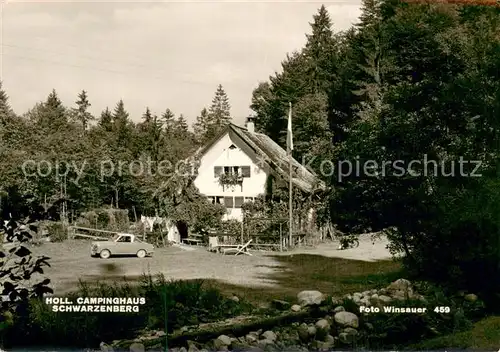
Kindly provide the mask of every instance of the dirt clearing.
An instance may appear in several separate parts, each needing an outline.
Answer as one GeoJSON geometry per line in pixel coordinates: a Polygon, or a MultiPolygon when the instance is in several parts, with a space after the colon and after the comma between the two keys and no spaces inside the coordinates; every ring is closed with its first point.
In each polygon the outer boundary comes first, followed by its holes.
{"type": "Polygon", "coordinates": [[[125,277],[129,280],[139,279],[145,272],[154,275],[161,273],[168,279],[209,279],[237,286],[246,286],[268,288],[282,284],[276,278],[281,276],[286,271],[288,275],[291,268],[285,268],[278,258],[282,256],[301,254],[307,254],[333,258],[341,258],[365,261],[374,261],[390,258],[390,254],[385,247],[387,240],[377,240],[374,245],[368,236],[362,237],[358,248],[341,251],[337,251],[338,243],[323,244],[313,249],[298,249],[287,253],[271,252],[252,252],[253,256],[239,255],[239,256],[210,253],[204,247],[190,247],[195,249],[187,251],[177,247],[172,247],[157,249],[153,257],[140,259],[135,257],[124,257],[104,259],[90,257],[90,243],[82,240],[71,240],[60,243],[48,243],[32,248],[35,255],[45,255],[50,257],[51,267],[46,269],[45,274],[52,280],[52,286],[57,294],[63,294],[75,289],[79,280],[88,281],[112,281],[121,280],[125,277]]]}

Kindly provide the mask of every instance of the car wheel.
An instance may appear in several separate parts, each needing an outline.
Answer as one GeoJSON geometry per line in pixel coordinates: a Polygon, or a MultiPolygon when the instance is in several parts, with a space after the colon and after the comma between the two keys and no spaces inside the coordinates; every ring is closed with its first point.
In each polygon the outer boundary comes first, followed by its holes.
{"type": "Polygon", "coordinates": [[[105,249],[100,252],[100,256],[102,259],[106,259],[110,258],[111,254],[110,251],[105,249]]]}
{"type": "Polygon", "coordinates": [[[146,255],[147,254],[146,251],[141,249],[141,250],[138,251],[136,255],[137,255],[138,258],[144,258],[146,255]]]}

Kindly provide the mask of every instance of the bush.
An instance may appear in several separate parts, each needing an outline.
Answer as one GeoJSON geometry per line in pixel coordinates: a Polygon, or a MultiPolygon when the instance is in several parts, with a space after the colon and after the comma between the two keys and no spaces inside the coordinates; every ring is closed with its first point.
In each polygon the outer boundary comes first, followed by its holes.
{"type": "Polygon", "coordinates": [[[128,210],[124,209],[105,208],[101,208],[90,211],[82,213],[80,217],[76,222],[77,226],[96,228],[105,230],[116,231],[127,231],[130,225],[129,220],[128,214],[128,210]]]}
{"type": "MultiPolygon", "coordinates": [[[[392,304],[396,307],[404,307],[427,308],[427,312],[422,314],[410,313],[371,313],[359,316],[361,325],[369,323],[374,327],[371,331],[365,330],[362,334],[362,340],[365,347],[372,349],[386,349],[401,348],[409,344],[414,343],[443,334],[447,334],[469,329],[472,325],[473,320],[485,314],[484,305],[480,300],[473,303],[464,301],[463,297],[450,298],[449,293],[438,287],[429,285],[424,289],[422,284],[417,284],[416,288],[426,297],[427,303],[423,304],[421,300],[410,299],[399,304],[392,304]],[[440,313],[434,312],[435,307],[450,307],[450,313],[440,313]]],[[[359,308],[352,302],[344,302],[345,309],[359,315],[359,308]]]]}
{"type": "Polygon", "coordinates": [[[146,303],[138,313],[77,313],[53,312],[50,307],[40,300],[31,300],[28,319],[17,319],[6,335],[9,339],[5,341],[7,346],[14,346],[19,345],[19,341],[23,341],[25,345],[50,345],[78,347],[95,347],[102,341],[131,338],[135,337],[138,330],[149,329],[156,329],[163,330],[165,326],[165,292],[167,305],[167,328],[169,333],[183,326],[219,320],[251,311],[252,306],[242,301],[236,302],[223,296],[218,290],[205,286],[203,280],[185,281],[166,281],[162,275],[155,278],[145,274],[140,285],[132,285],[127,282],[111,285],[100,283],[90,286],[80,282],[79,291],[66,297],[75,301],[77,297],[145,297],[146,303]]]}
{"type": "Polygon", "coordinates": [[[63,223],[59,222],[52,222],[46,225],[46,227],[50,237],[51,242],[61,242],[67,239],[68,235],[67,230],[63,223]]]}

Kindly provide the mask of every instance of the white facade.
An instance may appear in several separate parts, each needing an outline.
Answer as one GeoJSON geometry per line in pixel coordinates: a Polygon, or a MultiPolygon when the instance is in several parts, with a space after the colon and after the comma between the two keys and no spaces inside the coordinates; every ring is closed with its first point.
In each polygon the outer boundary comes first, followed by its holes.
{"type": "Polygon", "coordinates": [[[265,193],[266,187],[266,183],[269,172],[266,166],[260,164],[252,150],[234,134],[228,132],[204,152],[200,161],[199,174],[195,180],[195,184],[201,194],[205,195],[211,200],[225,205],[228,212],[224,219],[235,219],[240,221],[243,219],[241,205],[244,201],[248,201],[265,193]],[[241,175],[243,180],[240,185],[230,186],[223,186],[219,184],[219,175],[222,173],[235,173],[241,175]]]}

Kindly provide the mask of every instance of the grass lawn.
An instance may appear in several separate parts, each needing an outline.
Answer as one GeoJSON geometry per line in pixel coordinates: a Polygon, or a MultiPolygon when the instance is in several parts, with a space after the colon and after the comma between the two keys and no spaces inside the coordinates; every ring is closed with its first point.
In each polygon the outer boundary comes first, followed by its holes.
{"type": "Polygon", "coordinates": [[[430,339],[409,347],[412,350],[431,350],[451,348],[457,349],[480,350],[484,351],[489,350],[497,351],[500,347],[500,316],[492,316],[475,323],[472,329],[467,331],[430,339]]]}
{"type": "Polygon", "coordinates": [[[400,264],[391,260],[387,260],[375,262],[368,262],[304,254],[297,254],[288,256],[276,256],[275,258],[280,264],[280,270],[268,278],[276,283],[275,287],[267,288],[257,288],[237,286],[219,282],[206,280],[209,284],[219,288],[222,292],[242,297],[255,304],[269,303],[273,298],[295,302],[297,293],[304,290],[318,290],[328,295],[339,296],[349,293],[385,286],[399,278],[404,277],[400,264]]]}

